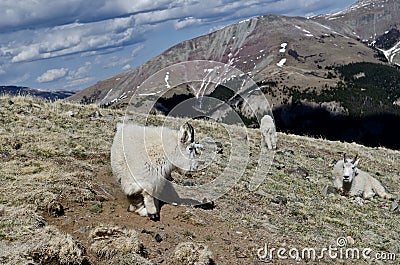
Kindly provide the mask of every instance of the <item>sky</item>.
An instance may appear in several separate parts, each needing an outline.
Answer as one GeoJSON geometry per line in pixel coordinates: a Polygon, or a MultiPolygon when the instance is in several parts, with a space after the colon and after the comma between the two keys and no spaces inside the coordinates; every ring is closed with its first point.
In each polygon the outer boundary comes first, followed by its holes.
{"type": "Polygon", "coordinates": [[[356,0],[174,0],[45,0],[0,0],[0,85],[15,85],[47,90],[80,90],[115,75],[134,68],[174,45],[251,17],[269,14],[279,14],[293,16],[310,16],[337,12],[354,3],[356,0]]]}

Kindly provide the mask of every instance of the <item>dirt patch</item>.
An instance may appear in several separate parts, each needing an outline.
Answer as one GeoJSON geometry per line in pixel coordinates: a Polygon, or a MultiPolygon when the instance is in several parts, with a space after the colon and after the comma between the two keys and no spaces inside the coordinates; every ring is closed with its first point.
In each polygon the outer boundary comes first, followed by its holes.
{"type": "MultiPolygon", "coordinates": [[[[50,224],[54,225],[64,232],[71,235],[85,246],[90,246],[89,234],[96,227],[100,225],[115,225],[122,228],[127,228],[136,230],[143,245],[146,258],[160,264],[169,264],[174,260],[173,253],[179,243],[188,241],[206,244],[213,253],[213,259],[216,264],[249,264],[257,260],[254,251],[257,246],[250,235],[252,231],[231,224],[228,220],[224,221],[214,214],[214,210],[204,210],[200,208],[181,206],[164,205],[161,210],[161,219],[158,223],[128,211],[129,202],[112,175],[99,173],[94,181],[96,185],[106,192],[97,192],[97,196],[103,199],[78,203],[62,201],[66,213],[59,217],[49,216],[47,220],[50,224]]],[[[89,260],[95,264],[101,261],[89,249],[88,254],[89,260]]],[[[98,171],[102,172],[109,172],[110,168],[106,166],[98,171]]]]}

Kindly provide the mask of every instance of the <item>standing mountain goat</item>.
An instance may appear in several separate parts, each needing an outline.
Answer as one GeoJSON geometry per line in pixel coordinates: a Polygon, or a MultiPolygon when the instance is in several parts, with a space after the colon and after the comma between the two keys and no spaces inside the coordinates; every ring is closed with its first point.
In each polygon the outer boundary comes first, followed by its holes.
{"type": "Polygon", "coordinates": [[[261,120],[260,125],[260,129],[262,134],[263,140],[268,149],[276,149],[277,136],[276,129],[274,122],[271,116],[269,115],[265,115],[261,120]]]}
{"type": "Polygon", "coordinates": [[[357,168],[359,161],[356,156],[353,160],[347,159],[345,153],[343,160],[339,160],[335,165],[332,172],[333,176],[333,184],[336,189],[340,194],[344,194],[350,196],[361,196],[365,199],[371,198],[376,194],[382,198],[391,199],[393,198],[392,195],[388,194],[385,189],[379,181],[371,176],[370,174],[361,170],[357,168]]]}
{"type": "Polygon", "coordinates": [[[179,131],[174,130],[162,127],[145,127],[129,123],[121,124],[117,124],[117,130],[111,150],[111,163],[113,174],[120,183],[123,191],[127,195],[130,202],[129,210],[134,211],[142,216],[148,216],[153,220],[159,220],[160,204],[159,198],[167,199],[165,201],[172,203],[178,203],[182,202],[177,193],[173,190],[172,185],[169,181],[171,178],[171,172],[176,169],[180,169],[185,171],[196,170],[201,163],[196,157],[197,152],[202,146],[194,143],[194,131],[192,126],[188,123],[182,125],[179,131]]]}

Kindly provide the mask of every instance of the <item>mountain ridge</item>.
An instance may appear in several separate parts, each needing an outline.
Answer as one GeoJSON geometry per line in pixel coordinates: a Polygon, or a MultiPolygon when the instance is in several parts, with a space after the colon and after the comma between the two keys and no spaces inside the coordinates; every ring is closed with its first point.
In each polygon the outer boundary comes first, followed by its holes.
{"type": "Polygon", "coordinates": [[[76,93],[75,91],[63,90],[56,90],[52,91],[36,89],[27,87],[17,86],[0,86],[0,94],[6,94],[16,96],[28,95],[46,99],[49,100],[54,100],[63,99],[67,98],[76,93]]]}
{"type": "MultiPolygon", "coordinates": [[[[140,84],[150,76],[166,66],[184,61],[199,60],[210,60],[227,63],[234,59],[232,66],[237,68],[251,77],[257,82],[268,81],[283,81],[282,86],[291,86],[299,84],[311,87],[319,83],[333,85],[339,80],[329,80],[325,78],[312,78],[326,75],[327,71],[321,68],[353,62],[367,62],[382,63],[378,55],[387,59],[394,65],[397,61],[397,56],[393,56],[388,49],[374,48],[373,43],[370,39],[371,28],[375,30],[374,38],[385,35],[384,32],[396,29],[399,16],[399,1],[391,1],[393,5],[390,9],[384,8],[386,0],[380,1],[359,1],[348,8],[335,14],[318,16],[310,18],[275,15],[267,15],[251,18],[225,27],[217,31],[182,42],[170,48],[134,69],[109,78],[79,92],[69,99],[76,101],[90,101],[101,105],[114,106],[128,101],[121,96],[132,94],[140,84]],[[286,60],[284,67],[275,67],[283,56],[286,60]],[[282,43],[289,43],[285,53],[280,53],[282,43]],[[293,77],[295,74],[300,77],[286,81],[281,79],[293,77]],[[301,77],[300,76],[311,72],[312,76],[301,77]],[[381,35],[376,35],[377,30],[382,31],[381,35]],[[372,23],[374,27],[367,27],[372,23]]],[[[398,53],[400,37],[396,37],[393,53],[398,53]]],[[[279,105],[284,102],[268,97],[274,105],[279,105]]]]}

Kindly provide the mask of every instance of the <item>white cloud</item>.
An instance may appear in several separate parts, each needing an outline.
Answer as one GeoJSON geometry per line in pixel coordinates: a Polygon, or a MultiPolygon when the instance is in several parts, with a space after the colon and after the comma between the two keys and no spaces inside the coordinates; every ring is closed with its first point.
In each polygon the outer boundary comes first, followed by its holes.
{"type": "Polygon", "coordinates": [[[127,65],[123,66],[122,70],[126,71],[130,69],[131,69],[131,65],[129,64],[125,64],[127,65]]]}
{"type": "Polygon", "coordinates": [[[108,62],[104,64],[103,65],[104,68],[109,68],[120,67],[120,66],[128,64],[128,62],[130,62],[132,58],[126,57],[128,58],[122,58],[117,56],[113,56],[107,60],[108,62]]]}
{"type": "Polygon", "coordinates": [[[316,13],[318,9],[336,5],[351,0],[305,0],[301,1],[293,0],[274,0],[266,1],[262,0],[242,1],[233,0],[217,1],[206,0],[202,1],[194,0],[170,0],[156,1],[146,0],[142,1],[130,0],[101,0],[93,1],[75,0],[65,1],[34,0],[30,1],[0,1],[0,33],[0,61],[15,63],[51,58],[79,53],[90,52],[118,47],[122,47],[144,41],[147,32],[155,29],[156,25],[169,20],[177,30],[207,24],[213,25],[262,14],[273,13],[277,12],[296,15],[316,13]]]}
{"type": "Polygon", "coordinates": [[[174,21],[174,25],[175,29],[181,29],[190,26],[198,25],[202,24],[203,20],[201,19],[197,19],[193,17],[186,17],[188,18],[181,19],[174,21]]]}
{"type": "Polygon", "coordinates": [[[36,79],[37,82],[42,83],[50,82],[54,81],[63,77],[67,74],[68,69],[64,68],[59,68],[61,69],[52,69],[48,70],[36,79]]]}
{"type": "Polygon", "coordinates": [[[136,0],[98,0],[94,1],[78,0],[59,1],[49,0],[36,0],[16,1],[6,0],[0,2],[0,32],[9,31],[13,31],[25,28],[37,28],[71,24],[75,21],[80,21],[83,23],[87,23],[127,16],[131,14],[145,12],[151,10],[166,9],[172,1],[163,0],[159,1],[145,0],[138,1],[136,0]]]}
{"type": "Polygon", "coordinates": [[[11,62],[22,62],[61,56],[89,51],[93,51],[121,46],[128,45],[138,42],[143,39],[139,30],[135,29],[133,16],[126,18],[117,18],[109,20],[87,24],[75,23],[68,25],[58,26],[50,29],[30,30],[31,35],[27,35],[25,41],[21,43],[8,43],[6,48],[2,47],[3,52],[12,57],[11,62]]]}
{"type": "Polygon", "coordinates": [[[66,78],[67,80],[71,80],[80,79],[88,76],[92,67],[92,63],[90,62],[86,62],[84,65],[75,70],[71,70],[68,72],[68,76],[66,78]]]}
{"type": "Polygon", "coordinates": [[[29,73],[25,73],[23,76],[19,76],[15,78],[10,81],[11,84],[18,84],[26,82],[31,76],[29,73]]]}
{"type": "Polygon", "coordinates": [[[78,87],[89,83],[93,81],[93,78],[91,77],[83,77],[85,78],[81,78],[70,81],[69,81],[62,87],[65,88],[78,87]]]}
{"type": "Polygon", "coordinates": [[[7,82],[17,76],[15,73],[29,73],[25,78],[26,82],[29,78],[33,85],[41,81],[43,87],[50,87],[55,84],[60,87],[84,84],[90,79],[100,80],[125,68],[131,68],[168,48],[168,46],[204,33],[210,28],[214,29],[254,16],[274,13],[292,15],[318,14],[327,10],[335,10],[351,4],[356,0],[188,0],[98,0],[94,1],[78,0],[61,1],[51,0],[27,0],[21,1],[1,0],[0,8],[0,82],[7,82]],[[38,73],[37,64],[49,68],[58,68],[66,70],[42,73],[38,73]],[[92,60],[90,65],[84,65],[87,60],[92,60]],[[57,79],[58,83],[49,83],[57,79]],[[46,66],[51,62],[52,67],[46,66]]]}
{"type": "Polygon", "coordinates": [[[144,48],[144,46],[145,45],[141,44],[137,46],[131,51],[131,56],[134,57],[138,55],[136,54],[140,53],[138,52],[144,48]]]}

